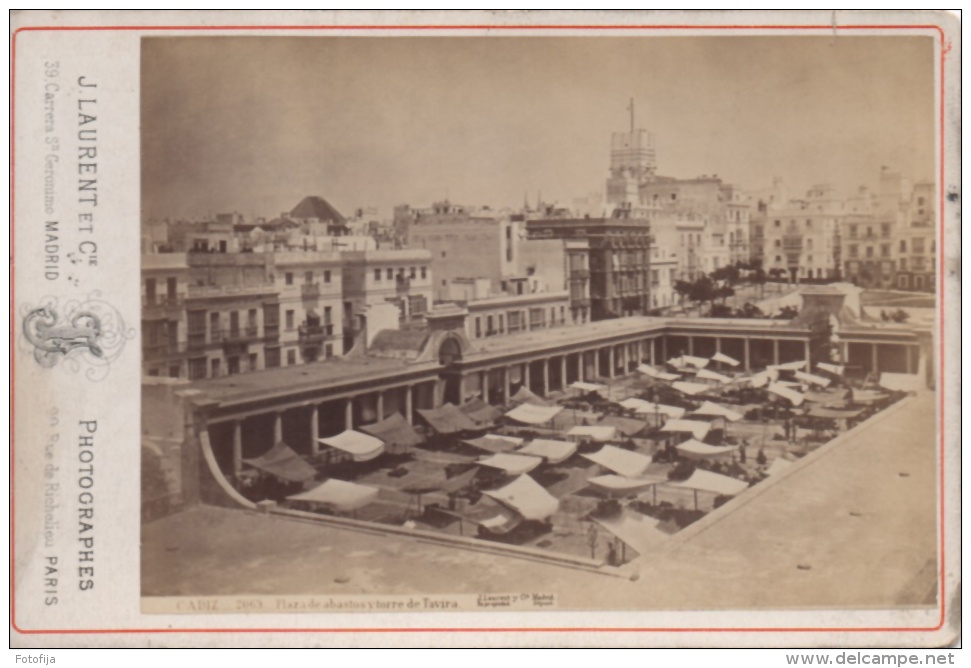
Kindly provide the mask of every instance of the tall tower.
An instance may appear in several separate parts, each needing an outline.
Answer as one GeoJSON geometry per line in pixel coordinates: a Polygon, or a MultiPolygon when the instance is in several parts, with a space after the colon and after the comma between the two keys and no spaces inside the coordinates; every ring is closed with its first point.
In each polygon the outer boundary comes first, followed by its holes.
{"type": "Polygon", "coordinates": [[[636,129],[633,98],[629,106],[630,118],[630,130],[626,132],[614,132],[611,137],[610,168],[610,176],[607,181],[607,202],[613,204],[624,203],[639,204],[638,185],[649,180],[656,174],[656,158],[653,137],[646,129],[636,129]]]}

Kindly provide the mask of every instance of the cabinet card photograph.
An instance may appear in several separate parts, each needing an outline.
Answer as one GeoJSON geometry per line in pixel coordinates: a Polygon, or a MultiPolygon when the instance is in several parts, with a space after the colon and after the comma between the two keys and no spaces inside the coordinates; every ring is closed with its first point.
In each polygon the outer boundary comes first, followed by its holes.
{"type": "Polygon", "coordinates": [[[935,13],[751,13],[739,23],[730,14],[574,13],[206,13],[69,12],[19,15],[13,42],[14,396],[11,454],[13,643],[21,645],[443,644],[446,631],[482,645],[941,645],[957,637],[959,578],[959,327],[958,25],[935,13]]]}

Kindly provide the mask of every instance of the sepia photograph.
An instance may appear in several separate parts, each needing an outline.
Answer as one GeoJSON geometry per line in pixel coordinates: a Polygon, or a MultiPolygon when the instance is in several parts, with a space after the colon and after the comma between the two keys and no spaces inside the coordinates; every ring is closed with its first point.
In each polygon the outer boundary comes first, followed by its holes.
{"type": "Polygon", "coordinates": [[[939,504],[939,175],[935,41],[926,35],[807,35],[538,36],[144,35],[140,45],[141,493],[140,595],[145,614],[500,611],[931,610],[941,605],[939,504]]]}

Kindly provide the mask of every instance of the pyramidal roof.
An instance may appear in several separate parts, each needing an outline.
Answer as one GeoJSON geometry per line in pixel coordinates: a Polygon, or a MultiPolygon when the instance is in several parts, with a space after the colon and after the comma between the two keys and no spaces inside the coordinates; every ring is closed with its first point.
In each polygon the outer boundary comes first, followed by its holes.
{"type": "Polygon", "coordinates": [[[290,213],[290,217],[303,219],[316,218],[322,221],[344,224],[346,220],[331,204],[321,197],[317,196],[306,196],[290,213]]]}

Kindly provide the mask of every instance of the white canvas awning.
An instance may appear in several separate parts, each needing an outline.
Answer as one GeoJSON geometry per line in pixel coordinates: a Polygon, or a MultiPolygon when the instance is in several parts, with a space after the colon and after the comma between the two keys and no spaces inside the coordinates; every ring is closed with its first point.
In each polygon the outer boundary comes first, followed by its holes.
{"type": "Polygon", "coordinates": [[[660,528],[662,521],[657,519],[648,517],[629,509],[622,512],[619,516],[611,518],[598,518],[594,520],[605,529],[619,538],[642,556],[660,548],[671,536],[660,528]]]}
{"type": "Polygon", "coordinates": [[[647,375],[655,379],[671,381],[680,378],[679,374],[660,371],[646,364],[640,364],[637,369],[639,372],[647,375]]]}
{"type": "Polygon", "coordinates": [[[586,425],[579,425],[571,428],[566,435],[581,438],[588,438],[597,441],[605,441],[617,438],[617,428],[612,426],[586,425]]]}
{"type": "Polygon", "coordinates": [[[653,403],[639,398],[629,398],[619,403],[623,407],[632,410],[637,414],[648,415],[660,414],[668,417],[679,418],[684,416],[686,412],[684,408],[653,403]]]}
{"type": "Polygon", "coordinates": [[[710,425],[708,423],[695,420],[669,419],[660,431],[676,433],[690,433],[696,440],[702,440],[707,434],[710,429],[710,425]]]}
{"type": "Polygon", "coordinates": [[[804,372],[798,371],[795,374],[795,378],[804,382],[823,387],[827,387],[831,384],[831,380],[820,376],[804,372]]]}
{"type": "Polygon", "coordinates": [[[485,436],[474,439],[466,439],[463,442],[474,447],[491,452],[496,453],[511,451],[519,446],[523,443],[524,439],[520,438],[493,434],[486,434],[485,436]]]}
{"type": "Polygon", "coordinates": [[[541,406],[525,403],[514,408],[506,413],[506,417],[525,424],[542,424],[550,421],[559,413],[563,410],[563,406],[541,406]]]}
{"type": "Polygon", "coordinates": [[[606,385],[577,381],[569,385],[570,388],[587,392],[603,392],[607,390],[607,386],[606,385]]]}
{"type": "Polygon", "coordinates": [[[738,449],[738,446],[714,446],[692,439],[676,446],[680,455],[690,459],[696,460],[713,458],[730,454],[738,449]]]}
{"type": "Polygon", "coordinates": [[[599,452],[581,455],[585,458],[610,470],[624,477],[634,478],[642,475],[652,463],[652,457],[636,452],[622,449],[611,445],[606,445],[599,452]]]}
{"type": "Polygon", "coordinates": [[[354,460],[359,462],[368,461],[377,457],[385,451],[384,441],[376,437],[352,430],[347,430],[335,436],[317,439],[320,443],[351,454],[354,460]]]}
{"type": "Polygon", "coordinates": [[[535,439],[517,451],[518,454],[540,457],[544,458],[548,463],[555,464],[563,462],[575,453],[577,449],[577,444],[573,442],[547,439],[535,439]]]}
{"type": "Polygon", "coordinates": [[[551,517],[558,509],[559,501],[528,475],[523,475],[499,490],[485,491],[484,494],[511,508],[528,520],[541,520],[551,517]]]}
{"type": "Polygon", "coordinates": [[[683,355],[682,358],[685,363],[695,367],[701,369],[707,366],[710,360],[706,358],[688,355],[683,355]]]}
{"type": "Polygon", "coordinates": [[[820,362],[816,364],[817,368],[830,373],[837,375],[844,375],[845,367],[841,365],[830,364],[828,363],[820,362]]]}
{"type": "Polygon", "coordinates": [[[699,369],[695,377],[701,379],[714,380],[723,383],[730,383],[733,379],[730,377],[708,369],[699,369]]]}
{"type": "Polygon", "coordinates": [[[687,362],[683,359],[683,355],[678,357],[672,358],[667,361],[667,365],[668,364],[677,368],[683,368],[687,366],[687,362]]]}
{"type": "Polygon", "coordinates": [[[804,402],[805,398],[803,394],[787,387],[778,382],[776,382],[769,385],[768,390],[772,393],[777,395],[790,401],[793,406],[799,406],[804,402]]]}
{"type": "Polygon", "coordinates": [[[378,488],[358,484],[336,479],[331,479],[310,490],[287,497],[290,501],[299,501],[329,505],[341,511],[351,511],[369,504],[377,499],[379,492],[378,488]]]}
{"type": "Polygon", "coordinates": [[[801,361],[797,361],[781,364],[775,365],[771,365],[766,368],[780,370],[797,371],[807,367],[807,361],[803,360],[801,361]]]}
{"type": "Polygon", "coordinates": [[[479,464],[503,470],[509,475],[518,475],[526,473],[532,470],[542,463],[542,458],[508,453],[499,453],[485,459],[479,460],[479,464]]]}
{"type": "Polygon", "coordinates": [[[650,488],[655,485],[665,483],[668,478],[657,476],[645,476],[634,478],[613,474],[591,477],[587,482],[599,490],[611,494],[619,494],[619,495],[636,493],[650,488]]]}
{"type": "Polygon", "coordinates": [[[748,483],[731,477],[699,469],[696,469],[687,480],[669,483],[671,486],[708,492],[715,494],[733,496],[738,494],[748,488],[748,483]]]}
{"type": "Polygon", "coordinates": [[[744,415],[730,409],[711,402],[705,401],[700,408],[692,412],[691,415],[697,415],[717,417],[722,417],[732,422],[740,421],[744,415]]]}
{"type": "Polygon", "coordinates": [[[740,362],[720,352],[719,352],[712,356],[712,361],[724,363],[734,367],[734,366],[738,366],[740,362]]]}
{"type": "Polygon", "coordinates": [[[686,382],[674,382],[672,385],[673,388],[683,393],[690,395],[695,395],[711,390],[708,386],[703,384],[686,382]]]}

